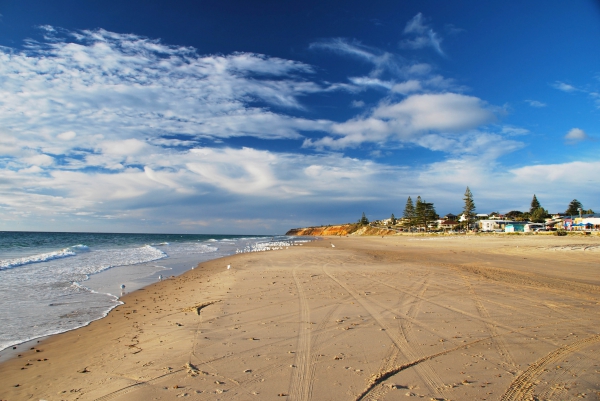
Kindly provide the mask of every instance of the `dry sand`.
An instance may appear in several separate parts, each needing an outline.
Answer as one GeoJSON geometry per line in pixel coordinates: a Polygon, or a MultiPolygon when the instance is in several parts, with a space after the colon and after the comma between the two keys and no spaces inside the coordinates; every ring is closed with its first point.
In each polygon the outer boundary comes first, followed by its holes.
{"type": "Polygon", "coordinates": [[[124,296],[125,304],[112,311],[108,317],[77,330],[52,337],[0,365],[0,400],[169,400],[181,397],[200,400],[432,400],[538,400],[600,399],[600,237],[495,236],[485,237],[401,237],[328,238],[300,247],[265,253],[244,254],[209,262],[181,276],[161,282],[124,296]]]}

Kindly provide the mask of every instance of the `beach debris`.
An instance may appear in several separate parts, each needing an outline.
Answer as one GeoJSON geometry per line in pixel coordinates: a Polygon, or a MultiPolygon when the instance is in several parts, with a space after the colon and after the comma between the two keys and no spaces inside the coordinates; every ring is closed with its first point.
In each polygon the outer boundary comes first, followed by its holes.
{"type": "Polygon", "coordinates": [[[215,303],[220,302],[219,300],[215,301],[212,301],[206,302],[190,307],[182,309],[182,312],[188,312],[192,311],[196,312],[197,315],[200,315],[200,311],[204,308],[215,303]]]}
{"type": "Polygon", "coordinates": [[[231,267],[231,265],[227,265],[227,266],[228,271],[231,267]]]}
{"type": "Polygon", "coordinates": [[[251,369],[247,369],[242,372],[246,373],[250,373],[253,371],[251,369]]]}
{"type": "Polygon", "coordinates": [[[86,368],[88,367],[84,367],[83,369],[76,371],[79,373],[87,373],[91,372],[86,368]]]}
{"type": "Polygon", "coordinates": [[[335,248],[335,245],[333,244],[330,245],[332,246],[330,247],[335,248]]]}

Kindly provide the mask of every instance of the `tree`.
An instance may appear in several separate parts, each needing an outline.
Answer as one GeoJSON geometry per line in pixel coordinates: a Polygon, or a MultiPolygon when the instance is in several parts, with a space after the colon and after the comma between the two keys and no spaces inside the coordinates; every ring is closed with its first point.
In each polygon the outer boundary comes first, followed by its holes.
{"type": "Polygon", "coordinates": [[[418,225],[423,225],[426,232],[428,227],[429,222],[436,220],[437,216],[433,203],[429,203],[421,199],[419,195],[415,207],[415,217],[418,225]]]}
{"type": "Polygon", "coordinates": [[[510,220],[517,220],[522,217],[523,213],[523,212],[517,210],[513,210],[505,214],[505,218],[509,219],[510,220]]]}
{"type": "Polygon", "coordinates": [[[392,212],[390,219],[390,221],[391,225],[395,225],[397,221],[397,220],[392,212]]]}
{"type": "Polygon", "coordinates": [[[410,196],[408,198],[403,212],[404,224],[406,226],[410,229],[414,224],[415,212],[415,208],[412,200],[410,196]]]}
{"type": "Polygon", "coordinates": [[[470,221],[475,217],[475,213],[476,208],[473,200],[473,196],[468,186],[467,187],[463,197],[464,202],[463,214],[467,224],[467,230],[470,225],[470,221]]]}
{"type": "Polygon", "coordinates": [[[545,222],[545,219],[548,215],[548,211],[541,207],[539,207],[533,211],[530,215],[530,217],[529,217],[532,222],[541,223],[545,222]]]}
{"type": "Polygon", "coordinates": [[[359,219],[358,223],[364,225],[368,225],[369,223],[369,221],[364,212],[363,211],[361,219],[359,219]]]}
{"type": "Polygon", "coordinates": [[[565,214],[573,216],[574,215],[579,215],[579,210],[577,209],[583,209],[583,208],[582,204],[578,201],[579,200],[573,199],[570,203],[567,210],[566,209],[565,214]]]}
{"type": "Polygon", "coordinates": [[[535,193],[531,202],[529,214],[533,214],[535,210],[541,207],[541,206],[538,200],[537,199],[535,193]]]}

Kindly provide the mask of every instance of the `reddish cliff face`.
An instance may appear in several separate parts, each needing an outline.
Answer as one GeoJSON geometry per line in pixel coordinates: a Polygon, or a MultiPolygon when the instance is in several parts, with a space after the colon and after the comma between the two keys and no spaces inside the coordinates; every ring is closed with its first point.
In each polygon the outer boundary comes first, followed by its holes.
{"type": "Polygon", "coordinates": [[[289,230],[285,235],[302,236],[335,236],[358,235],[372,236],[387,235],[391,235],[395,234],[395,231],[386,229],[377,228],[369,226],[364,226],[357,224],[347,224],[343,225],[326,226],[316,227],[300,228],[289,230]]]}

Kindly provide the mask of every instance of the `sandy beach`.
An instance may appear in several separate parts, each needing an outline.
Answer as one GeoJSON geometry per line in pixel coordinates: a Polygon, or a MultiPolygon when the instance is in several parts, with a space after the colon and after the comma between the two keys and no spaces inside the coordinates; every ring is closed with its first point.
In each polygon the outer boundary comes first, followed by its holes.
{"type": "Polygon", "coordinates": [[[102,319],[76,330],[54,336],[35,344],[17,347],[18,355],[0,365],[0,400],[168,400],[182,398],[202,400],[396,400],[400,399],[453,400],[600,400],[600,237],[506,236],[419,237],[395,236],[389,237],[332,237],[280,251],[242,254],[207,262],[180,276],[169,278],[123,297],[123,304],[102,319]]]}

